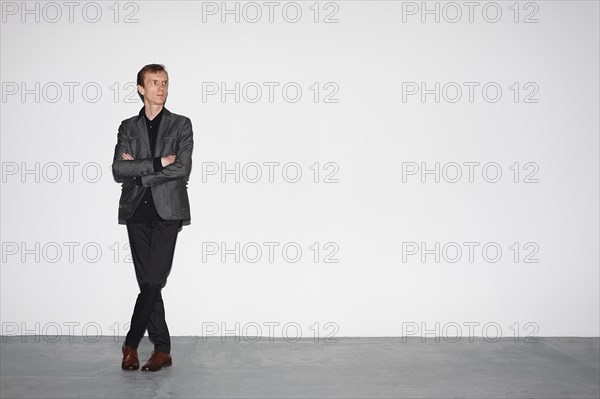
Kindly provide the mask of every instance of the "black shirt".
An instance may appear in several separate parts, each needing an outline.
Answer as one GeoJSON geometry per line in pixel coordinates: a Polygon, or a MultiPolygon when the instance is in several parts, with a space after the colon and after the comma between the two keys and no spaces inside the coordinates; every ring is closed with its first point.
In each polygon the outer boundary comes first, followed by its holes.
{"type": "MultiPolygon", "coordinates": [[[[139,223],[149,223],[155,221],[164,221],[164,219],[159,216],[156,210],[152,195],[151,187],[146,187],[143,196],[137,206],[132,217],[127,221],[139,223]]],[[[149,120],[145,113],[145,107],[140,112],[140,116],[143,115],[146,125],[150,146],[151,153],[154,154],[157,133],[159,128],[163,113],[164,108],[156,115],[154,119],[149,120]]],[[[154,172],[158,172],[163,168],[161,162],[161,157],[154,157],[154,172]]],[[[136,184],[141,185],[141,176],[136,178],[136,184]]]]}

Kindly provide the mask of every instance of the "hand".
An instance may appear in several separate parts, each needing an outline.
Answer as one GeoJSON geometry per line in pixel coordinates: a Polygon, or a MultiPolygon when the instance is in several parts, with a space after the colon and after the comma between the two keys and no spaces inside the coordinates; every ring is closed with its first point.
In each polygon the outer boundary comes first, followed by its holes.
{"type": "Polygon", "coordinates": [[[174,155],[168,155],[161,158],[161,163],[163,167],[165,167],[175,162],[176,158],[176,156],[174,155]]]}
{"type": "Polygon", "coordinates": [[[122,160],[134,160],[134,159],[131,155],[127,153],[123,153],[122,156],[122,160]]]}

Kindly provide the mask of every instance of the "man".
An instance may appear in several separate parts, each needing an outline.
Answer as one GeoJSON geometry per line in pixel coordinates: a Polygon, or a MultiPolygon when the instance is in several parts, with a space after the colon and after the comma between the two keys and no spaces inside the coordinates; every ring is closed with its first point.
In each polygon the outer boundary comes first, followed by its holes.
{"type": "Polygon", "coordinates": [[[168,75],[163,65],[151,64],[143,67],[137,75],[137,89],[144,106],[138,115],[123,121],[119,127],[112,167],[114,179],[122,185],[118,216],[120,224],[126,224],[136,276],[140,291],[134,307],[130,328],[122,348],[123,357],[121,367],[125,370],[137,370],[139,366],[137,347],[146,329],[155,349],[141,371],[156,371],[172,364],[169,332],[166,322],[161,290],[165,285],[172,263],[177,235],[183,225],[189,225],[191,220],[187,186],[192,164],[193,139],[192,126],[189,118],[171,113],[164,106],[168,93],[168,75]]]}

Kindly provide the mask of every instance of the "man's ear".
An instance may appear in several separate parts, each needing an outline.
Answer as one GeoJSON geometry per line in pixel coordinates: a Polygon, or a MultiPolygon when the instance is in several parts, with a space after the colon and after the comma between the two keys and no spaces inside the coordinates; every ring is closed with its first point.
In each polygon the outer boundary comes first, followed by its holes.
{"type": "Polygon", "coordinates": [[[143,96],[145,91],[143,86],[142,86],[138,84],[137,87],[138,93],[142,95],[143,96]]]}

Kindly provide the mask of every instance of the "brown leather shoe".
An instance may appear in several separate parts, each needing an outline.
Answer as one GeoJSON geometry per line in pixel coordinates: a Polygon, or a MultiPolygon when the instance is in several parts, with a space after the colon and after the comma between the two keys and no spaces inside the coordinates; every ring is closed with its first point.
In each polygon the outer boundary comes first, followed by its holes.
{"type": "Polygon", "coordinates": [[[153,352],[150,358],[142,368],[142,371],[158,371],[163,367],[172,366],[172,359],[169,353],[163,352],[153,352]]]}
{"type": "Polygon", "coordinates": [[[123,354],[122,366],[121,366],[123,370],[137,370],[139,367],[139,363],[137,351],[131,347],[127,345],[123,344],[122,350],[123,354]]]}

